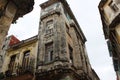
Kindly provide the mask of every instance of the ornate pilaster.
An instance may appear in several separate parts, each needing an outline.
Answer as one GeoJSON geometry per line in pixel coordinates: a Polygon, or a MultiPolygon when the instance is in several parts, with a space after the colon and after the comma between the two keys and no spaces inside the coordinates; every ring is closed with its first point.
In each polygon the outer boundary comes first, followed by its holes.
{"type": "Polygon", "coordinates": [[[61,49],[60,47],[61,39],[60,41],[61,33],[60,35],[61,31],[61,27],[60,29],[61,25],[60,27],[60,21],[59,23],[56,19],[54,27],[55,32],[54,37],[54,53],[55,59],[58,59],[56,60],[60,59],[60,56],[59,56],[61,52],[60,53],[61,49]]]}
{"type": "Polygon", "coordinates": [[[45,52],[44,46],[45,47],[44,41],[45,27],[44,28],[45,23],[44,22],[40,22],[39,30],[38,37],[39,37],[38,41],[39,39],[38,44],[38,55],[37,53],[38,59],[37,57],[38,61],[37,59],[37,65],[42,65],[44,61],[44,56],[43,56],[45,52]]]}
{"type": "Polygon", "coordinates": [[[66,61],[67,59],[67,48],[66,50],[67,46],[67,42],[65,41],[67,41],[66,39],[66,35],[65,31],[66,33],[66,28],[64,27],[66,27],[64,22],[62,21],[62,17],[61,19],[59,15],[58,18],[56,15],[55,20],[55,24],[54,31],[55,29],[54,40],[54,50],[55,58],[61,60],[66,61]]]}

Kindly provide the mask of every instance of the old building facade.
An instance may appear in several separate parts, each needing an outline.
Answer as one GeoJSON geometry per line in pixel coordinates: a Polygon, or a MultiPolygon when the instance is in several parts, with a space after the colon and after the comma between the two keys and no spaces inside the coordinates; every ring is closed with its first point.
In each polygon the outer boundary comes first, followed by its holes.
{"type": "MultiPolygon", "coordinates": [[[[11,80],[9,79],[14,80],[31,80],[35,77],[33,75],[35,74],[36,66],[36,61],[38,44],[38,40],[37,36],[34,36],[28,39],[24,40],[23,40],[15,44],[9,46],[7,50],[6,51],[3,65],[2,66],[2,71],[4,74],[5,80],[11,80]]],[[[14,39],[13,42],[15,42],[14,39]]]]}
{"type": "Polygon", "coordinates": [[[94,70],[92,68],[90,64],[85,45],[86,39],[79,25],[70,8],[66,0],[48,0],[48,1],[40,5],[41,6],[41,10],[40,23],[39,28],[38,35],[28,39],[21,41],[10,46],[6,51],[4,57],[5,55],[4,61],[2,67],[2,71],[5,75],[5,80],[54,80],[100,80],[98,76],[94,70]]]}
{"type": "Polygon", "coordinates": [[[117,77],[117,80],[120,80],[120,0],[101,0],[100,4],[99,5],[99,9],[100,13],[103,26],[104,36],[105,34],[105,39],[107,40],[109,52],[111,57],[112,57],[113,61],[114,69],[116,73],[117,77]]]}
{"type": "Polygon", "coordinates": [[[36,76],[36,80],[77,80],[99,80],[98,76],[92,75],[97,73],[93,73],[87,54],[85,46],[86,39],[81,29],[68,4],[66,1],[67,0],[48,0],[48,1],[40,5],[42,10],[41,11],[40,21],[38,37],[39,37],[38,46],[37,65],[36,76]]]}

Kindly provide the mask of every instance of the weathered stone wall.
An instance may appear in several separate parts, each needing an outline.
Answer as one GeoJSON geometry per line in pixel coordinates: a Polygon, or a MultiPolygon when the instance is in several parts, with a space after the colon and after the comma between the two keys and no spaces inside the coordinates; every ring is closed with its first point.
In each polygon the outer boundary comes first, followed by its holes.
{"type": "MultiPolygon", "coordinates": [[[[39,34],[38,33],[39,38],[39,42],[38,47],[39,45],[38,54],[38,59],[37,64],[38,68],[37,75],[37,80],[39,80],[39,78],[44,78],[40,80],[55,80],[57,79],[52,78],[54,77],[58,77],[57,80],[79,80],[80,79],[75,79],[72,77],[74,76],[70,74],[66,75],[60,75],[59,78],[56,74],[58,69],[58,74],[59,72],[58,68],[59,69],[64,73],[64,71],[63,69],[67,70],[67,69],[71,70],[75,71],[78,76],[81,76],[81,80],[90,80],[92,76],[88,75],[93,71],[91,71],[91,67],[89,61],[86,50],[85,45],[86,40],[83,33],[82,32],[74,17],[68,7],[68,6],[65,5],[68,3],[59,4],[59,10],[58,8],[56,13],[56,7],[52,5],[55,5],[54,1],[54,0],[51,0],[42,4],[41,5],[42,10],[40,19],[39,34]],[[52,42],[53,44],[53,60],[52,60],[47,63],[45,61],[46,53],[46,44],[50,43],[52,42]],[[46,35],[47,27],[47,22],[53,20],[53,26],[52,24],[53,30],[53,32],[49,34],[46,35]],[[43,76],[45,75],[49,76],[47,77],[43,76]],[[73,21],[73,23],[69,22],[72,21],[73,21]],[[54,4],[52,4],[53,2],[54,4]],[[52,77],[50,76],[54,76],[52,77]],[[53,72],[55,73],[52,73],[53,72]]],[[[59,0],[61,1],[59,2],[65,2],[63,1],[59,0]]],[[[57,0],[55,0],[55,2],[57,2],[57,0]]],[[[47,56],[51,57],[48,55],[47,55],[47,56]]]]}
{"type": "Polygon", "coordinates": [[[4,39],[8,32],[10,26],[15,15],[17,9],[15,5],[14,4],[10,2],[7,6],[7,7],[4,12],[4,15],[1,16],[0,21],[0,48],[1,50],[1,46],[4,39]]]}
{"type": "Polygon", "coordinates": [[[40,25],[39,40],[39,50],[38,57],[39,59],[38,64],[41,64],[41,62],[44,63],[45,61],[45,44],[52,42],[53,42],[53,54],[54,60],[52,61],[57,60],[68,60],[67,57],[66,51],[67,49],[66,50],[67,46],[66,48],[67,43],[66,42],[66,38],[65,33],[66,35],[65,30],[66,30],[65,28],[65,24],[61,17],[59,15],[55,14],[56,15],[52,15],[42,20],[40,25]],[[46,35],[46,23],[51,20],[52,20],[53,20],[53,33],[46,35]]]}
{"type": "Polygon", "coordinates": [[[82,62],[81,55],[79,55],[83,53],[80,53],[80,48],[77,37],[76,32],[74,28],[74,27],[71,26],[70,29],[70,34],[72,38],[73,43],[72,47],[73,45],[73,52],[74,56],[73,54],[74,62],[75,67],[79,69],[82,68],[83,64],[82,62]]]}
{"type": "MultiPolygon", "coordinates": [[[[16,13],[17,9],[15,5],[13,3],[9,2],[6,7],[4,11],[3,10],[3,14],[0,18],[0,55],[3,55],[1,54],[2,44],[5,38],[8,33],[9,28],[16,13]]],[[[1,2],[0,3],[1,7],[0,8],[3,7],[1,8],[5,7],[4,3],[6,4],[6,0],[5,2],[1,2]],[[1,6],[1,4],[2,4],[2,5],[1,6]]],[[[1,63],[2,63],[2,62],[0,59],[1,63]]],[[[3,1],[4,0],[2,0],[2,1],[3,1]]],[[[1,70],[0,69],[0,71],[1,71],[1,70]]]]}

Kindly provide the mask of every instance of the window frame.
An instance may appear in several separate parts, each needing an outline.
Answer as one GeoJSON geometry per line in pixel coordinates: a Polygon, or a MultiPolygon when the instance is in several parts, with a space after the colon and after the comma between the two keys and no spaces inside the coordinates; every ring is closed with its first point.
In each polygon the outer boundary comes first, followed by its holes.
{"type": "Polygon", "coordinates": [[[10,58],[10,60],[8,68],[9,69],[11,74],[12,74],[15,68],[15,63],[17,55],[12,55],[10,58]]]}
{"type": "Polygon", "coordinates": [[[109,3],[110,8],[115,12],[117,12],[119,9],[116,4],[112,1],[109,3]]]}
{"type": "Polygon", "coordinates": [[[53,24],[53,19],[52,19],[46,22],[46,31],[45,29],[46,35],[48,34],[52,34],[53,32],[54,22],[53,24]]]}
{"type": "Polygon", "coordinates": [[[48,63],[54,60],[53,53],[53,42],[52,42],[45,44],[45,61],[44,59],[45,63],[48,63]]]}
{"type": "Polygon", "coordinates": [[[23,55],[22,67],[23,69],[27,69],[29,66],[30,53],[30,50],[28,50],[24,52],[23,55]]]}

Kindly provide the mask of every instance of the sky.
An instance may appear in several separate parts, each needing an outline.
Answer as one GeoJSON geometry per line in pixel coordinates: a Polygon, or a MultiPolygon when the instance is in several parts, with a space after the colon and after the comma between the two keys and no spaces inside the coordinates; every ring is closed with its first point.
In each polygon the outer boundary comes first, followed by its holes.
{"type": "MultiPolygon", "coordinates": [[[[109,55],[109,54],[105,39],[104,40],[104,35],[103,33],[101,20],[100,15],[98,9],[98,5],[100,1],[100,0],[67,0],[68,4],[69,4],[71,9],[72,9],[73,13],[75,16],[77,20],[80,25],[81,28],[87,39],[86,46],[90,62],[92,67],[96,72],[100,78],[100,80],[116,80],[115,72],[114,71],[113,66],[112,59],[109,55]]],[[[35,0],[35,3],[33,11],[29,13],[21,18],[18,19],[16,24],[12,24],[8,33],[8,36],[13,34],[14,35],[19,39],[22,40],[24,40],[38,34],[39,21],[40,17],[40,9],[39,5],[48,0],[35,0]]]]}

